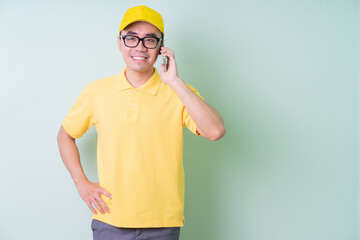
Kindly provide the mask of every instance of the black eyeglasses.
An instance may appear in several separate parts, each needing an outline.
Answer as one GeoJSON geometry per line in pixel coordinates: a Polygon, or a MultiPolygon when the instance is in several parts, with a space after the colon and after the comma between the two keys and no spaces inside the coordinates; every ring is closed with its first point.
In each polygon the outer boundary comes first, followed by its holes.
{"type": "Polygon", "coordinates": [[[161,42],[162,40],[162,38],[150,37],[139,38],[138,36],[132,35],[127,35],[123,36],[119,36],[124,40],[125,47],[126,46],[130,48],[134,48],[138,46],[139,42],[142,41],[142,43],[145,48],[152,49],[156,48],[160,40],[161,42]]]}

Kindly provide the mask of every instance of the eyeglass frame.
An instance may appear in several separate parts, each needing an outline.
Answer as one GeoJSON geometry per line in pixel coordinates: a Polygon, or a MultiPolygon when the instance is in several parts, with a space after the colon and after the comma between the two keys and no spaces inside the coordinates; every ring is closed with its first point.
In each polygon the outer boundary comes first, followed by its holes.
{"type": "Polygon", "coordinates": [[[142,43],[142,44],[145,48],[149,49],[153,49],[157,48],[157,47],[159,43],[159,41],[163,42],[163,38],[151,37],[145,37],[141,38],[135,35],[129,34],[125,35],[119,35],[120,38],[123,39],[125,46],[130,48],[134,48],[138,46],[141,41],[142,43]],[[126,45],[124,38],[128,36],[131,36],[137,38],[138,40],[137,44],[134,46],[130,46],[126,45]],[[156,46],[154,48],[150,48],[146,47],[144,43],[144,39],[146,39],[147,38],[153,38],[157,40],[156,46]]]}

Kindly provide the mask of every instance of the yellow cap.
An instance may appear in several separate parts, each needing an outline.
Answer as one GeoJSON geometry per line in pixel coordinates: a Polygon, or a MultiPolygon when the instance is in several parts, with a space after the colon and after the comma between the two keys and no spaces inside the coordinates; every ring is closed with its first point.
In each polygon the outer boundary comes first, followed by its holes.
{"type": "Polygon", "coordinates": [[[119,32],[125,28],[130,24],[134,22],[140,21],[144,21],[149,23],[153,25],[159,29],[163,34],[164,37],[164,25],[162,16],[159,13],[152,9],[144,5],[140,5],[129,9],[126,11],[120,25],[119,32]]]}

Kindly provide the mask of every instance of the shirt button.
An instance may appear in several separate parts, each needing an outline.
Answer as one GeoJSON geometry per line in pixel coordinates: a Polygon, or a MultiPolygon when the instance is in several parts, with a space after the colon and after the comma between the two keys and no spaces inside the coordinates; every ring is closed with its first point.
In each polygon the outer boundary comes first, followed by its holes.
{"type": "Polygon", "coordinates": [[[132,105],[135,106],[135,103],[133,101],[132,105]]]}
{"type": "Polygon", "coordinates": [[[133,90],[134,93],[136,93],[136,90],[133,90]]]}

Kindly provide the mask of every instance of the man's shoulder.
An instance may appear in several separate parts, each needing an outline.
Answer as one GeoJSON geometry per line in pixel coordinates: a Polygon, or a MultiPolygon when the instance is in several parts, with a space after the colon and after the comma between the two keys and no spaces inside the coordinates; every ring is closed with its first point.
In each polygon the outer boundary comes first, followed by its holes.
{"type": "Polygon", "coordinates": [[[114,75],[108,76],[107,77],[99,78],[89,82],[88,84],[90,88],[97,89],[105,87],[113,86],[113,85],[115,81],[118,76],[118,74],[114,75]]]}
{"type": "Polygon", "coordinates": [[[115,80],[118,76],[118,74],[114,74],[116,75],[113,75],[101,78],[96,79],[90,82],[90,84],[95,85],[99,85],[106,84],[112,81],[116,81],[115,80]]]}

